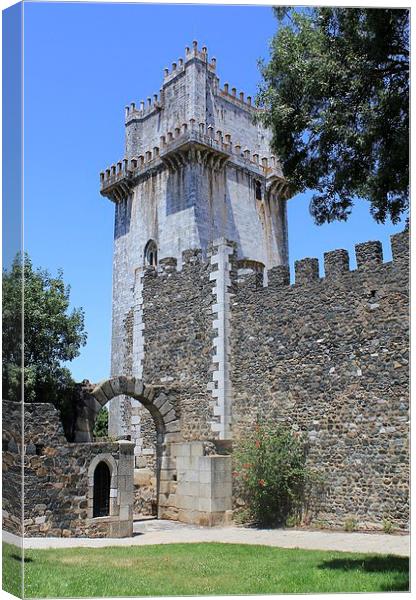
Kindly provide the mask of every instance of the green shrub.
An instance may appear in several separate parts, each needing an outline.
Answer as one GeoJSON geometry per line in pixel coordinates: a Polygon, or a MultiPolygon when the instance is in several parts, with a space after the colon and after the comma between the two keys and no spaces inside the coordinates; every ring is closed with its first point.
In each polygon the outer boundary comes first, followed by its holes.
{"type": "Polygon", "coordinates": [[[388,519],[384,518],[383,521],[383,532],[387,534],[389,534],[393,533],[394,529],[393,523],[388,519]]]}
{"type": "Polygon", "coordinates": [[[358,520],[352,517],[347,519],[346,520],[344,524],[344,530],[348,532],[352,532],[356,530],[358,525],[358,520]]]}
{"type": "Polygon", "coordinates": [[[299,526],[301,524],[301,520],[299,515],[291,515],[287,517],[286,522],[286,527],[291,528],[299,526]]]}
{"type": "Polygon", "coordinates": [[[302,434],[293,431],[287,427],[281,426],[274,428],[256,425],[254,433],[237,443],[234,452],[234,469],[233,474],[239,494],[245,501],[247,509],[252,519],[260,525],[278,526],[286,524],[288,518],[298,523],[301,518],[305,487],[310,475],[306,466],[306,441],[302,434]]]}
{"type": "Polygon", "coordinates": [[[108,411],[104,406],[99,412],[97,416],[93,432],[93,436],[96,438],[108,437],[108,411]]]}

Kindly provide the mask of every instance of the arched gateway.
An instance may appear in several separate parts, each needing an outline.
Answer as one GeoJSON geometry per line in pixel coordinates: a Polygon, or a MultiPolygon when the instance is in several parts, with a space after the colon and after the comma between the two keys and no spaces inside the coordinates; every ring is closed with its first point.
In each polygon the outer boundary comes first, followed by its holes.
{"type": "Polygon", "coordinates": [[[170,493],[169,482],[176,482],[176,459],[171,457],[170,448],[170,442],[177,442],[181,441],[179,421],[174,404],[169,398],[168,392],[159,387],[146,384],[134,377],[116,376],[99,383],[90,393],[84,395],[84,405],[79,414],[76,426],[75,441],[91,442],[93,438],[92,432],[99,412],[108,402],[119,396],[128,396],[140,402],[150,413],[154,421],[156,432],[156,493],[159,517],[160,515],[160,507],[168,505],[168,500],[170,493]]]}
{"type": "Polygon", "coordinates": [[[117,396],[124,395],[134,398],[149,410],[153,418],[158,436],[158,443],[164,442],[166,433],[179,433],[179,421],[177,417],[176,411],[167,394],[159,388],[148,384],[144,384],[141,380],[134,377],[121,376],[117,376],[104,381],[97,385],[91,393],[99,404],[98,411],[108,402],[117,396]]]}
{"type": "MultiPolygon", "coordinates": [[[[218,525],[227,522],[232,508],[231,497],[232,491],[231,456],[213,452],[213,443],[206,440],[184,440],[181,433],[179,419],[176,407],[176,395],[165,388],[146,384],[134,377],[118,376],[104,381],[88,392],[84,398],[84,407],[77,422],[76,441],[91,441],[95,419],[104,405],[118,396],[128,396],[137,400],[151,413],[157,433],[157,460],[156,493],[159,518],[173,519],[200,525],[218,525]]],[[[122,478],[130,475],[132,481],[133,462],[130,472],[123,472],[122,478]]],[[[91,476],[91,494],[94,492],[94,480],[91,476]]],[[[130,514],[132,506],[128,506],[130,514]]]]}

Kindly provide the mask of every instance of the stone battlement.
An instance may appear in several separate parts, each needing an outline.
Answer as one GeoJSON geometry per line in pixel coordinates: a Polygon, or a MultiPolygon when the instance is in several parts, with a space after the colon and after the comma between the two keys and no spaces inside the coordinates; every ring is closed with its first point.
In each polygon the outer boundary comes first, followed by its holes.
{"type": "Polygon", "coordinates": [[[199,61],[205,65],[209,73],[213,74],[215,86],[215,94],[229,102],[253,114],[261,110],[252,104],[252,96],[245,97],[244,90],[238,93],[235,87],[230,88],[229,83],[224,83],[222,90],[220,87],[220,79],[215,75],[216,67],[216,58],[212,57],[209,61],[207,48],[203,46],[200,51],[198,47],[198,42],[194,39],[192,47],[185,47],[185,58],[180,58],[176,61],[172,63],[171,70],[165,67],[163,77],[163,83],[159,93],[147,98],[147,102],[141,100],[138,108],[134,101],[125,107],[125,118],[126,124],[148,118],[153,113],[163,109],[165,106],[164,89],[185,74],[187,68],[193,61],[199,61]]]}
{"type": "MultiPolygon", "coordinates": [[[[325,277],[319,277],[319,258],[305,258],[295,262],[295,282],[290,284],[290,269],[288,265],[275,266],[267,271],[267,283],[264,277],[265,265],[260,262],[246,258],[236,259],[236,243],[226,240],[219,240],[212,244],[208,252],[208,257],[215,252],[215,247],[221,243],[230,248],[230,253],[239,287],[244,287],[245,283],[249,285],[255,280],[258,288],[273,289],[289,287],[303,286],[320,281],[332,280],[348,273],[355,273],[370,272],[378,267],[389,264],[383,262],[383,249],[380,241],[369,241],[355,245],[355,255],[358,269],[350,270],[350,260],[348,250],[338,249],[324,253],[324,265],[325,277]]],[[[405,230],[391,236],[392,262],[406,265],[409,259],[409,232],[405,230]]],[[[179,272],[177,257],[164,257],[159,262],[158,267],[144,267],[144,275],[150,277],[165,277],[179,272]]],[[[203,251],[199,249],[182,251],[181,269],[196,266],[200,270],[200,263],[206,262],[203,251]]]]}
{"type": "Polygon", "coordinates": [[[195,119],[190,119],[189,123],[183,123],[160,137],[160,145],[152,147],[144,153],[130,159],[125,158],[100,173],[101,194],[116,201],[128,194],[129,190],[138,178],[163,163],[173,171],[177,170],[186,162],[194,161],[215,168],[223,166],[227,161],[242,168],[247,168],[257,176],[267,178],[267,190],[274,191],[278,188],[278,193],[283,196],[289,197],[289,190],[279,163],[274,155],[260,156],[259,153],[242,146],[239,141],[234,142],[230,134],[220,130],[214,131],[214,127],[201,122],[197,124],[195,119]]]}

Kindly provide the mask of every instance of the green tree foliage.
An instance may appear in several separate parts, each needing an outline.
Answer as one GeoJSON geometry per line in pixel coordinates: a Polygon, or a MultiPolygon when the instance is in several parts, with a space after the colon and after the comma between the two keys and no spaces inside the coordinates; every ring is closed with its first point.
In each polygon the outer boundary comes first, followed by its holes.
{"type": "Polygon", "coordinates": [[[306,463],[305,441],[301,434],[283,426],[271,427],[256,425],[255,431],[237,443],[233,453],[235,468],[233,474],[240,497],[244,500],[249,513],[249,517],[259,524],[275,526],[285,524],[289,517],[294,518],[300,518],[304,499],[304,492],[310,478],[306,463]]]}
{"type": "Polygon", "coordinates": [[[29,255],[16,256],[10,271],[3,271],[3,395],[8,400],[20,401],[22,396],[21,384],[22,380],[22,357],[24,362],[24,401],[29,402],[50,402],[56,405],[64,414],[72,396],[74,385],[70,372],[62,363],[73,359],[79,355],[80,347],[86,344],[86,334],[84,330],[84,314],[82,309],[78,308],[69,311],[70,299],[70,287],[64,284],[62,271],[56,277],[52,277],[46,270],[34,269],[29,255]],[[23,305],[24,345],[22,350],[22,299],[23,305]]]}
{"type": "Polygon", "coordinates": [[[261,119],[273,132],[272,148],[281,159],[284,172],[294,193],[309,189],[314,191],[310,211],[317,224],[348,219],[355,198],[369,200],[371,213],[376,221],[383,223],[389,217],[395,224],[408,209],[409,201],[409,11],[405,9],[323,8],[274,9],[280,24],[271,44],[271,58],[268,64],[260,63],[263,80],[257,103],[265,109],[261,119]]]}
{"type": "Polygon", "coordinates": [[[108,411],[104,406],[98,413],[94,428],[93,434],[95,438],[108,437],[108,411]]]}

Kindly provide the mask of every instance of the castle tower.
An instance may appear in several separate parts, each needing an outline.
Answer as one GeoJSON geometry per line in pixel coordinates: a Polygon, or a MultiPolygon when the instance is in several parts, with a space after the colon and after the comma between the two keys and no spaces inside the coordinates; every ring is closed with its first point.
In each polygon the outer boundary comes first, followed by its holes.
{"type": "MultiPolygon", "coordinates": [[[[216,72],[216,59],[208,57],[207,48],[199,49],[196,40],[191,48],[186,48],[185,55],[165,71],[160,93],[137,106],[134,102],[125,108],[125,157],[100,174],[101,193],[115,203],[112,346],[111,375],[125,374],[141,377],[144,354],[142,308],[143,270],[148,266],[157,267],[160,260],[166,257],[176,258],[180,270],[183,251],[200,248],[205,258],[211,243],[217,242],[217,282],[219,313],[219,345],[227,343],[227,295],[224,291],[224,282],[228,275],[227,253],[230,247],[220,240],[234,241],[238,258],[263,264],[267,281],[267,270],[275,266],[288,264],[288,252],[286,202],[289,195],[279,162],[270,152],[271,133],[254,120],[258,110],[250,99],[225,83],[221,89],[216,72]]],[[[117,435],[129,433],[139,438],[140,420],[128,399],[110,407],[110,433],[117,435]]],[[[230,435],[230,411],[227,407],[227,366],[224,358],[219,377],[224,396],[222,404],[223,416],[218,436],[226,440],[230,435]]]]}

